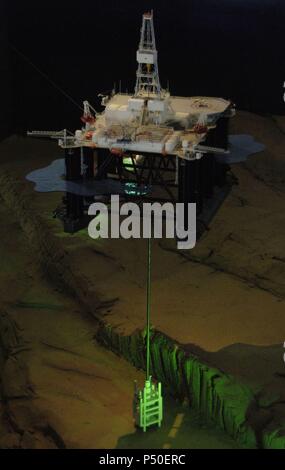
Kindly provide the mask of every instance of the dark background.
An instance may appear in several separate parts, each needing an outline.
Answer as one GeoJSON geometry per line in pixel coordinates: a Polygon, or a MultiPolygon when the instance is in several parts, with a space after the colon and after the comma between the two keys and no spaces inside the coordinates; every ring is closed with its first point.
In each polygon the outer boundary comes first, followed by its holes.
{"type": "Polygon", "coordinates": [[[122,81],[122,91],[134,90],[136,63],[135,55],[139,39],[142,13],[153,7],[159,62],[160,79],[163,87],[169,79],[171,95],[210,95],[231,98],[239,108],[259,113],[285,114],[285,105],[283,101],[283,83],[285,79],[285,0],[159,0],[147,1],[127,0],[43,1],[12,1],[6,4],[2,1],[0,8],[0,33],[1,43],[0,56],[1,90],[0,132],[6,134],[9,130],[23,132],[27,129],[61,129],[78,127],[80,111],[34,69],[18,52],[23,54],[79,103],[86,98],[100,110],[97,94],[113,88],[114,82],[122,81]]]}

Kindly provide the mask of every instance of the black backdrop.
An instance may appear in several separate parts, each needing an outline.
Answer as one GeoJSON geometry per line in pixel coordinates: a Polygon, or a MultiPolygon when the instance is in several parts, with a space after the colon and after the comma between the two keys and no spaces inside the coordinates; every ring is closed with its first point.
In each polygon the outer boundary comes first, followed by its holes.
{"type": "MultiPolygon", "coordinates": [[[[8,1],[3,16],[9,43],[26,56],[78,102],[87,99],[99,109],[98,93],[112,88],[114,83],[121,81],[123,90],[133,90],[136,70],[135,52],[138,44],[142,13],[153,7],[159,62],[159,69],[162,86],[166,86],[168,79],[171,93],[175,95],[209,95],[231,98],[239,108],[261,113],[272,113],[285,114],[285,105],[283,101],[283,83],[285,79],[285,0],[165,0],[141,1],[131,0],[39,1],[8,1]]],[[[10,107],[13,111],[13,127],[19,130],[32,129],[57,129],[78,127],[80,111],[45,80],[14,50],[10,49],[9,58],[9,69],[12,97],[10,107]]]]}

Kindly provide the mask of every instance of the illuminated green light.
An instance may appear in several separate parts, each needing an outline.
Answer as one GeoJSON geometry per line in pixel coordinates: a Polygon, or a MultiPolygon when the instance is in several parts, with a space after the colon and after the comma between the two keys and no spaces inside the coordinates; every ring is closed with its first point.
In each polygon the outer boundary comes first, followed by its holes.
{"type": "Polygon", "coordinates": [[[155,384],[152,381],[151,375],[150,377],[145,381],[145,385],[143,389],[139,390],[135,389],[134,410],[134,415],[135,421],[137,426],[142,428],[145,433],[147,427],[154,425],[158,425],[160,428],[163,417],[163,401],[161,391],[161,383],[155,384]]]}
{"type": "Polygon", "coordinates": [[[134,170],[134,166],[133,161],[131,157],[124,157],[123,160],[123,165],[125,166],[127,170],[133,172],[134,170]]]}
{"type": "Polygon", "coordinates": [[[124,190],[127,195],[137,196],[140,195],[145,195],[147,194],[149,190],[147,186],[138,186],[137,183],[132,182],[128,182],[124,184],[124,190]]]}

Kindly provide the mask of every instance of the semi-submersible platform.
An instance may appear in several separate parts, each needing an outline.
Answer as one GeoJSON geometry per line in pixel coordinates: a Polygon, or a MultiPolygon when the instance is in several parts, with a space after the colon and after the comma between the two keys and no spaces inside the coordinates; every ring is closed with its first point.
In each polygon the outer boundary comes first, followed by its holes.
{"type": "MultiPolygon", "coordinates": [[[[235,112],[233,102],[221,98],[197,96],[193,97],[171,96],[168,90],[162,89],[159,78],[157,55],[152,12],[143,14],[140,40],[136,58],[138,64],[134,94],[112,92],[108,95],[101,95],[104,112],[98,113],[87,101],[83,102],[82,128],[72,133],[65,130],[60,132],[38,131],[27,132],[31,136],[58,138],[59,145],[65,152],[66,180],[85,184],[92,181],[95,189],[97,181],[110,180],[117,181],[118,192],[126,199],[166,201],[189,203],[196,203],[198,218],[208,211],[209,201],[213,201],[220,188],[227,188],[227,174],[228,166],[216,157],[228,152],[228,122],[235,112]]],[[[64,223],[64,230],[72,233],[86,226],[88,222],[88,207],[94,198],[68,192],[63,199],[63,208],[59,212],[64,223]]],[[[106,199],[110,195],[110,191],[106,189],[106,199]]]]}

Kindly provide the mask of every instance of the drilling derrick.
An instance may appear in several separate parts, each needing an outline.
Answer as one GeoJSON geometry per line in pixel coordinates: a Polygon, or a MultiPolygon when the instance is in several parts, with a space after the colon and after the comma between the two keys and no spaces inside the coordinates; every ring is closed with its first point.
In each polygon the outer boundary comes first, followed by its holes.
{"type": "Polygon", "coordinates": [[[135,97],[156,97],[160,98],[162,92],[159,79],[157,60],[157,53],[155,39],[153,20],[153,12],[143,14],[143,19],[139,47],[137,51],[137,59],[138,65],[135,92],[135,97]]]}
{"type": "MultiPolygon", "coordinates": [[[[200,96],[184,97],[172,95],[161,87],[159,78],[153,16],[153,11],[143,14],[139,45],[136,53],[137,65],[135,90],[132,94],[117,92],[105,95],[100,94],[105,111],[97,112],[88,101],[83,101],[83,115],[80,119],[84,125],[73,133],[66,130],[57,132],[51,131],[34,131],[28,134],[37,137],[49,137],[58,139],[59,144],[65,151],[66,181],[67,192],[61,212],[65,231],[72,233],[87,225],[88,217],[88,209],[92,198],[106,197],[114,192],[129,198],[140,198],[144,196],[155,201],[175,201],[185,204],[185,227],[187,227],[188,203],[197,204],[197,213],[206,228],[208,222],[227,193],[230,183],[227,178],[227,164],[223,162],[228,152],[228,119],[235,114],[233,102],[221,98],[200,96]]],[[[141,414],[146,412],[148,400],[159,398],[154,392],[150,379],[150,370],[146,376],[147,383],[145,393],[141,395],[141,414]]]]}

